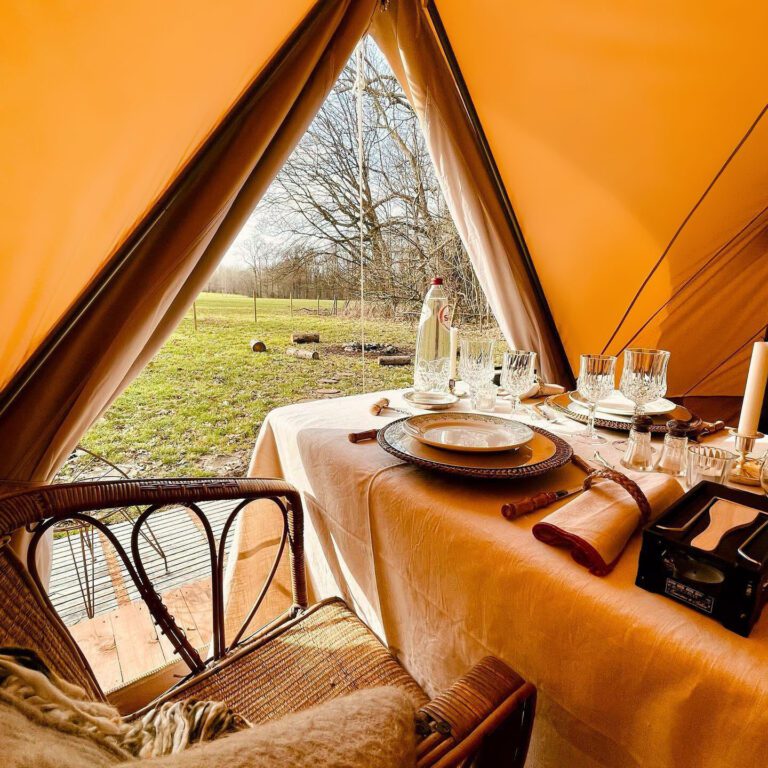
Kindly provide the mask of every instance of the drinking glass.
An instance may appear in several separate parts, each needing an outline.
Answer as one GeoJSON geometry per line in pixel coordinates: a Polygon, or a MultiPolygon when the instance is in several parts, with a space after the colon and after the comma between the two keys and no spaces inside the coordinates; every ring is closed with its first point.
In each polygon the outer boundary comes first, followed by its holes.
{"type": "Polygon", "coordinates": [[[524,412],[519,398],[535,385],[535,372],[536,352],[521,350],[505,352],[500,379],[501,386],[511,395],[511,414],[524,412]]]}
{"type": "Polygon", "coordinates": [[[474,411],[477,407],[478,387],[493,379],[494,371],[494,360],[493,356],[495,341],[477,337],[461,338],[460,347],[459,374],[468,387],[471,407],[474,411]]]}
{"type": "MultiPolygon", "coordinates": [[[[644,415],[644,407],[649,403],[665,395],[667,388],[667,369],[670,356],[670,352],[665,350],[638,348],[629,348],[624,351],[624,365],[619,388],[622,394],[634,403],[634,417],[644,415]]],[[[614,447],[623,450],[626,446],[626,440],[614,441],[614,447]]]]}
{"type": "Polygon", "coordinates": [[[766,495],[768,495],[768,451],[766,451],[761,462],[760,479],[760,483],[763,490],[766,495]]]}
{"type": "Polygon", "coordinates": [[[688,453],[686,471],[686,486],[688,490],[701,481],[706,480],[721,484],[726,482],[731,465],[736,457],[734,453],[720,448],[698,444],[688,446],[688,453]]]}
{"type": "Polygon", "coordinates": [[[583,354],[580,358],[580,371],[577,384],[578,393],[589,403],[589,415],[586,429],[579,436],[579,441],[594,445],[607,443],[606,438],[599,435],[595,427],[595,414],[598,402],[611,394],[615,386],[615,376],[616,356],[602,355],[583,354]]]}

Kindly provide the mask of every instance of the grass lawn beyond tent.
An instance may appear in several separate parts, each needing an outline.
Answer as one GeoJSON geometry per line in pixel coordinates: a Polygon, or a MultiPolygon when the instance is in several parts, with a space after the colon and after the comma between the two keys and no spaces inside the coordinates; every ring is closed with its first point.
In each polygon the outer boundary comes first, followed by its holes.
{"type": "MultiPolygon", "coordinates": [[[[125,468],[133,476],[186,476],[244,474],[261,423],[271,409],[297,401],[362,392],[362,364],[359,355],[344,354],[339,345],[360,339],[360,319],[330,315],[332,301],[321,301],[321,317],[316,316],[316,300],[294,300],[292,318],[288,299],[258,299],[258,320],[255,324],[253,302],[249,297],[202,293],[196,304],[198,329],[194,330],[192,309],[150,364],[84,437],[81,444],[125,468]],[[302,346],[318,349],[320,360],[302,360],[285,355],[292,332],[320,332],[321,344],[302,346]],[[248,345],[252,338],[263,339],[269,351],[253,354],[248,345]],[[339,390],[339,395],[322,394],[321,390],[339,390]],[[339,379],[325,384],[323,379],[339,379]]],[[[366,341],[392,344],[411,354],[415,343],[415,324],[377,319],[366,322],[366,341]]],[[[379,366],[373,353],[366,360],[366,391],[411,385],[413,368],[379,366]]]]}

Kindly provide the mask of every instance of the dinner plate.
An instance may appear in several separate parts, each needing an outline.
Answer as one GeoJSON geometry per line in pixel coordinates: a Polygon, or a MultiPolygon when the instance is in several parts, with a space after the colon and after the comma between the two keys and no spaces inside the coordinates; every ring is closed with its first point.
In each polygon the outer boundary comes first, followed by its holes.
{"type": "MultiPolygon", "coordinates": [[[[597,403],[597,410],[609,414],[628,416],[634,416],[635,404],[627,398],[618,390],[614,390],[609,397],[597,403]]],[[[675,410],[677,406],[672,402],[663,398],[659,398],[645,405],[644,410],[645,414],[650,416],[667,414],[675,410]]],[[[575,390],[569,393],[570,399],[588,410],[590,404],[575,390]]]]}
{"type": "Polygon", "coordinates": [[[459,401],[459,397],[454,394],[448,393],[418,392],[410,390],[403,393],[402,397],[408,404],[416,408],[427,410],[445,410],[451,407],[459,401]]]}
{"type": "MultiPolygon", "coordinates": [[[[567,393],[551,396],[546,399],[546,404],[555,410],[578,422],[586,424],[588,420],[588,410],[570,398],[571,393],[567,393]]],[[[672,411],[666,414],[650,415],[653,422],[650,432],[663,434],[667,433],[666,422],[671,419],[688,422],[694,421],[698,418],[683,406],[679,405],[672,411]]],[[[630,432],[632,417],[619,414],[610,414],[597,411],[595,422],[597,427],[626,432],[630,432]]]]}
{"type": "Polygon", "coordinates": [[[377,441],[384,450],[402,460],[421,467],[449,474],[486,479],[521,479],[542,475],[567,463],[574,454],[570,445],[559,437],[539,427],[531,427],[533,438],[517,450],[488,453],[453,452],[423,444],[405,432],[404,425],[406,419],[400,419],[381,428],[377,435],[377,441]]]}
{"type": "Polygon", "coordinates": [[[531,440],[534,434],[530,427],[519,422],[495,416],[469,413],[458,413],[449,415],[427,414],[410,417],[404,422],[404,429],[409,436],[426,445],[444,450],[471,453],[490,453],[516,450],[531,440]]]}

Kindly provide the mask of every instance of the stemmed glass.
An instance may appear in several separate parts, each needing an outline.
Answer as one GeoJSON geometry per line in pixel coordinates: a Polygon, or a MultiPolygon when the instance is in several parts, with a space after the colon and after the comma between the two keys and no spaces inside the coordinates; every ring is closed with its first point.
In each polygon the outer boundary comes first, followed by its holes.
{"type": "Polygon", "coordinates": [[[587,427],[579,436],[580,441],[595,445],[607,442],[605,437],[598,434],[595,425],[595,414],[598,402],[609,396],[615,387],[615,372],[616,356],[583,354],[580,358],[581,362],[577,386],[578,393],[589,403],[589,413],[587,427]]]}
{"type": "Polygon", "coordinates": [[[459,375],[469,388],[470,404],[474,411],[477,407],[478,386],[492,380],[494,373],[494,340],[473,337],[461,339],[460,346],[459,375]]]}
{"type": "Polygon", "coordinates": [[[535,372],[536,352],[515,350],[504,354],[500,381],[501,385],[511,396],[511,414],[524,412],[519,398],[534,386],[535,380],[535,372]]]}
{"type": "MultiPolygon", "coordinates": [[[[634,403],[634,417],[644,415],[644,408],[646,404],[664,396],[667,389],[667,369],[670,356],[670,352],[665,350],[638,348],[629,348],[624,351],[624,364],[619,389],[623,395],[634,403]]],[[[626,447],[626,440],[614,441],[614,447],[621,449],[626,447]]]]}

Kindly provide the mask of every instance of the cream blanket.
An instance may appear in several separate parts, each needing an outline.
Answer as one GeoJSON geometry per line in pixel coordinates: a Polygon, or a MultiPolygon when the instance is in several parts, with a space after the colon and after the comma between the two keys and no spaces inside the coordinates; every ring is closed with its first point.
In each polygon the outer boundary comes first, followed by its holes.
{"type": "Polygon", "coordinates": [[[17,649],[0,649],[0,749],[6,768],[101,768],[116,765],[192,768],[222,764],[230,768],[274,768],[288,766],[356,768],[398,768],[415,765],[414,711],[409,699],[399,690],[386,688],[361,691],[352,696],[253,728],[221,703],[185,701],[163,705],[133,723],[125,723],[111,705],[89,701],[83,691],[51,673],[35,654],[17,649]]]}

